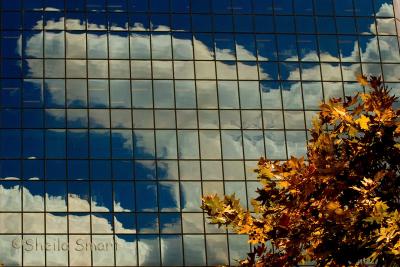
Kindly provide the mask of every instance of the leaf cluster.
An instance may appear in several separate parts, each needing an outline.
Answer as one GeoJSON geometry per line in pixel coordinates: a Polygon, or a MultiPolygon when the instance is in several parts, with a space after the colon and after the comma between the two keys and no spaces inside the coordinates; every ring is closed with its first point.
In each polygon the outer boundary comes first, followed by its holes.
{"type": "Polygon", "coordinates": [[[374,263],[380,266],[400,266],[400,111],[394,108],[397,98],[391,95],[389,89],[384,85],[379,77],[369,77],[359,76],[358,81],[367,88],[367,92],[344,98],[333,98],[327,103],[321,104],[318,116],[313,121],[307,153],[307,159],[291,157],[288,161],[273,161],[261,158],[255,171],[261,184],[257,192],[258,197],[252,201],[253,213],[242,208],[234,195],[221,198],[216,195],[204,197],[202,207],[210,217],[212,223],[228,227],[238,234],[245,234],[249,236],[249,241],[253,246],[248,258],[240,261],[242,266],[294,266],[306,262],[311,262],[318,266],[361,266],[365,263],[374,263]]]}

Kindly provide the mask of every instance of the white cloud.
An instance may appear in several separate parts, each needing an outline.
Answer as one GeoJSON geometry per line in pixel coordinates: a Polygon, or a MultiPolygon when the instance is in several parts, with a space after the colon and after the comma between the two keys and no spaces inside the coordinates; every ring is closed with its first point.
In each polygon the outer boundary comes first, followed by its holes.
{"type": "MultiPolygon", "coordinates": [[[[44,227],[43,223],[44,215],[40,213],[24,213],[35,215],[24,218],[29,224],[29,228],[25,226],[22,232],[21,219],[21,202],[19,201],[22,192],[18,186],[6,188],[0,185],[0,227],[0,233],[6,233],[9,235],[0,235],[0,261],[7,266],[21,265],[21,249],[13,248],[13,240],[20,240],[20,233],[32,233],[32,231],[38,231],[39,235],[32,236],[25,236],[25,239],[38,239],[39,244],[44,244],[44,235],[39,234],[44,232],[44,227]],[[8,211],[12,211],[12,213],[4,213],[8,211]]],[[[70,245],[76,245],[76,240],[87,238],[83,233],[89,233],[90,227],[90,214],[82,215],[82,216],[70,214],[68,219],[71,225],[70,232],[78,231],[82,231],[81,235],[70,235],[70,245]]],[[[118,257],[120,263],[129,262],[134,266],[136,261],[135,251],[133,244],[115,235],[118,257]]],[[[47,243],[54,239],[56,243],[58,238],[63,238],[63,236],[52,236],[51,234],[56,232],[61,233],[67,229],[61,226],[67,222],[66,215],[45,212],[47,225],[58,225],[58,229],[54,229],[53,227],[47,228],[47,243]]],[[[93,232],[100,234],[103,233],[112,233],[112,226],[107,219],[94,215],[91,216],[93,232]]],[[[28,201],[25,211],[30,211],[37,210],[45,202],[42,196],[32,194],[29,190],[23,190],[23,199],[28,201]]],[[[71,247],[71,266],[86,266],[90,265],[90,251],[86,251],[78,252],[71,247]]],[[[44,266],[44,251],[40,248],[24,252],[26,264],[44,266]]],[[[65,200],[60,196],[50,196],[46,195],[46,204],[55,211],[65,211],[65,200]]],[[[103,265],[106,265],[110,258],[113,259],[113,248],[108,251],[94,251],[94,258],[103,265]]],[[[89,205],[88,201],[80,198],[74,195],[70,195],[69,200],[75,207],[79,207],[79,210],[86,210],[89,205]]],[[[56,260],[67,252],[49,251],[47,255],[48,260],[54,264],[66,264],[67,262],[63,260],[56,260]]],[[[134,229],[125,228],[121,222],[115,219],[115,226],[119,233],[135,233],[134,229]]],[[[147,257],[153,250],[144,243],[140,245],[143,261],[146,261],[147,257]]],[[[108,211],[108,208],[100,206],[94,202],[92,205],[92,209],[108,211]]],[[[106,240],[96,240],[95,235],[93,242],[101,243],[106,243],[106,240]]],[[[111,236],[101,236],[101,235],[96,238],[113,238],[111,236]]],[[[122,211],[126,211],[124,208],[118,208],[122,211]]],[[[109,266],[114,266],[111,261],[109,266]]]]}
{"type": "Polygon", "coordinates": [[[376,16],[382,17],[386,16],[391,17],[389,16],[393,16],[393,6],[392,4],[384,3],[383,2],[382,6],[381,6],[376,14],[376,16]]]}

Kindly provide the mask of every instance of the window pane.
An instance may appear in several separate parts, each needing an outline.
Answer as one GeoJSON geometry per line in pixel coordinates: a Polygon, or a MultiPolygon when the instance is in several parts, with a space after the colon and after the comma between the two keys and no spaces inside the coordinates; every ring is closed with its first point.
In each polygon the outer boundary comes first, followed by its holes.
{"type": "Polygon", "coordinates": [[[71,58],[85,58],[86,56],[86,35],[83,33],[77,33],[67,32],[66,35],[66,57],[71,58]]]}
{"type": "Polygon", "coordinates": [[[130,108],[131,103],[130,94],[130,84],[128,80],[111,80],[110,83],[111,106],[111,107],[118,108],[130,108]]]}
{"type": "Polygon", "coordinates": [[[130,43],[131,53],[130,51],[131,58],[142,59],[149,59],[150,57],[150,37],[148,34],[144,33],[132,33],[130,37],[130,43]]]}
{"type": "Polygon", "coordinates": [[[108,53],[107,44],[107,35],[100,32],[91,32],[87,34],[87,48],[88,58],[92,59],[95,58],[99,58],[103,59],[107,58],[108,53]]]}
{"type": "Polygon", "coordinates": [[[168,34],[152,34],[151,39],[152,37],[152,55],[153,59],[171,59],[172,57],[171,40],[171,36],[168,34]]]}
{"type": "Polygon", "coordinates": [[[88,80],[89,105],[90,108],[105,108],[109,106],[109,98],[108,85],[108,81],[104,80],[88,80]]]}
{"type": "Polygon", "coordinates": [[[174,94],[173,85],[172,81],[164,80],[162,81],[153,81],[154,88],[154,92],[155,108],[173,108],[174,106],[174,94]]]}
{"type": "Polygon", "coordinates": [[[157,211],[157,187],[155,183],[153,182],[137,182],[136,185],[136,190],[137,194],[136,199],[137,207],[139,211],[157,211]]]}
{"type": "Polygon", "coordinates": [[[113,32],[111,35],[110,33],[108,38],[109,45],[109,57],[115,59],[128,59],[129,57],[129,42],[128,35],[125,33],[121,33],[113,32]]]}

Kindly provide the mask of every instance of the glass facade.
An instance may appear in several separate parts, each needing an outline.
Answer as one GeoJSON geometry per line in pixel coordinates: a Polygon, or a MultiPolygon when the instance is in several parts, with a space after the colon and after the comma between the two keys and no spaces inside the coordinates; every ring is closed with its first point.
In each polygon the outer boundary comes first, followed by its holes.
{"type": "Polygon", "coordinates": [[[388,86],[400,89],[400,54],[395,12],[400,16],[400,2],[390,0],[87,0],[1,0],[0,85],[0,261],[7,266],[197,266],[224,264],[236,265],[235,259],[243,258],[249,248],[245,236],[234,235],[207,224],[200,207],[202,194],[235,192],[245,207],[253,196],[258,184],[252,171],[260,155],[277,160],[304,155],[307,141],[307,129],[319,103],[331,97],[342,97],[364,89],[355,82],[358,74],[382,74],[388,86]]]}

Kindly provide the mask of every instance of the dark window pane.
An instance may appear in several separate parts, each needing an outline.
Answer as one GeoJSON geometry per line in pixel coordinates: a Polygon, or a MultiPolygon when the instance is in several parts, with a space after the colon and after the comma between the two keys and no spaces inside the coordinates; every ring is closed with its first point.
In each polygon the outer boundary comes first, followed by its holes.
{"type": "Polygon", "coordinates": [[[246,13],[248,14],[252,12],[252,4],[250,0],[232,0],[232,8],[234,13],[246,13]]]}
{"type": "Polygon", "coordinates": [[[23,116],[22,124],[24,128],[42,128],[43,126],[44,119],[43,118],[43,110],[41,109],[24,109],[22,114],[23,116]]]}
{"type": "Polygon", "coordinates": [[[171,4],[172,12],[189,12],[190,10],[190,1],[188,0],[171,0],[171,4]]]}
{"type": "Polygon", "coordinates": [[[68,160],[67,165],[68,180],[88,180],[89,178],[89,165],[87,160],[68,160]]]}
{"type": "Polygon", "coordinates": [[[228,15],[217,15],[215,16],[214,17],[214,31],[219,32],[232,32],[233,30],[233,20],[232,16],[228,15]]]}
{"type": "Polygon", "coordinates": [[[90,154],[91,158],[109,158],[110,156],[110,134],[109,130],[91,130],[90,133],[90,154]]]}
{"type": "Polygon", "coordinates": [[[355,19],[351,17],[347,18],[341,17],[340,18],[336,18],[337,32],[340,34],[356,34],[356,32],[355,19]]]}
{"type": "Polygon", "coordinates": [[[92,210],[97,211],[112,211],[113,209],[112,189],[112,185],[111,182],[91,182],[91,194],[92,210]]]}
{"type": "Polygon", "coordinates": [[[246,15],[240,16],[241,15],[236,15],[234,18],[234,23],[235,31],[238,32],[253,32],[253,16],[249,15],[245,16],[246,15]]]}
{"type": "Polygon", "coordinates": [[[331,17],[318,17],[317,20],[317,29],[319,33],[327,34],[331,34],[336,33],[335,24],[335,22],[333,18],[331,17]]]}
{"type": "Polygon", "coordinates": [[[150,20],[151,30],[154,31],[169,31],[170,29],[170,16],[168,15],[163,15],[153,14],[152,16],[151,14],[150,20]]]}
{"type": "Polygon", "coordinates": [[[21,179],[21,161],[19,160],[0,160],[0,179],[8,179],[12,178],[15,179],[21,179]]]}
{"type": "Polygon", "coordinates": [[[147,161],[142,160],[139,160],[135,161],[135,176],[136,180],[155,180],[156,178],[156,171],[155,162],[150,160],[145,160],[147,161]]]}
{"type": "Polygon", "coordinates": [[[297,52],[296,41],[296,37],[292,35],[279,35],[277,40],[278,42],[278,46],[279,50],[278,55],[280,60],[297,60],[297,52]]]}
{"type": "Polygon", "coordinates": [[[94,180],[109,180],[112,178],[111,171],[111,161],[105,160],[91,160],[90,163],[90,171],[91,179],[94,180]]]}
{"type": "Polygon", "coordinates": [[[256,16],[254,17],[255,21],[255,31],[258,32],[274,32],[274,28],[273,17],[271,16],[256,16]]]}
{"type": "Polygon", "coordinates": [[[127,0],[108,0],[107,3],[107,7],[109,11],[126,11],[127,5],[127,0]]]}
{"type": "Polygon", "coordinates": [[[65,130],[48,130],[47,129],[45,138],[46,152],[46,157],[51,158],[63,158],[65,157],[66,149],[66,135],[65,130]]]}
{"type": "Polygon", "coordinates": [[[295,32],[294,18],[291,16],[276,16],[275,19],[276,31],[280,33],[291,33],[295,32]]]}
{"type": "Polygon", "coordinates": [[[22,74],[21,70],[22,62],[19,60],[11,60],[3,59],[2,61],[1,59],[1,64],[2,70],[1,75],[2,77],[13,78],[20,78],[22,74]]]}
{"type": "Polygon", "coordinates": [[[2,55],[3,57],[20,58],[22,54],[21,49],[21,45],[19,44],[20,40],[20,33],[18,32],[3,32],[2,35],[1,41],[2,55]]]}
{"type": "Polygon", "coordinates": [[[354,8],[353,4],[353,0],[342,0],[340,1],[335,1],[335,9],[336,15],[341,16],[353,16],[354,8]]]}
{"type": "Polygon", "coordinates": [[[21,1],[23,0],[16,0],[14,1],[2,1],[1,6],[2,9],[7,10],[19,10],[21,7],[21,1]]]}
{"type": "Polygon", "coordinates": [[[334,6],[333,5],[333,1],[331,0],[317,0],[319,1],[315,1],[315,13],[318,15],[333,15],[334,6]]]}
{"type": "Polygon", "coordinates": [[[354,0],[355,10],[356,15],[359,16],[372,16],[374,12],[373,11],[372,0],[354,0]]]}
{"type": "Polygon", "coordinates": [[[295,1],[289,0],[274,0],[274,6],[275,14],[281,14],[286,15],[293,14],[293,2],[295,1]]]}
{"type": "Polygon", "coordinates": [[[150,5],[151,11],[156,12],[169,12],[170,5],[170,1],[168,0],[150,0],[150,5]]]}
{"type": "Polygon", "coordinates": [[[313,13],[313,0],[303,0],[299,1],[294,1],[294,5],[295,13],[299,15],[312,15],[313,13]]]}
{"type": "Polygon", "coordinates": [[[21,124],[21,112],[20,110],[8,109],[2,109],[4,110],[0,110],[0,128],[20,128],[21,124]]]}
{"type": "Polygon", "coordinates": [[[133,131],[127,130],[113,130],[112,133],[112,157],[116,159],[121,158],[132,158],[133,149],[132,132],[133,131]]]}
{"type": "Polygon", "coordinates": [[[138,211],[157,211],[157,188],[156,183],[152,182],[137,182],[136,185],[136,194],[137,192],[136,199],[137,207],[138,211]]]}
{"type": "Polygon", "coordinates": [[[66,1],[66,9],[68,10],[72,10],[77,11],[84,10],[85,6],[85,0],[76,0],[74,1],[66,1]]]}
{"type": "Polygon", "coordinates": [[[2,23],[2,29],[5,30],[17,30],[22,28],[21,22],[22,20],[21,18],[22,12],[3,12],[1,21],[2,23]]]}
{"type": "Polygon", "coordinates": [[[93,11],[104,11],[105,9],[105,0],[87,0],[87,9],[93,11]]]}
{"type": "MultiPolygon", "coordinates": [[[[134,190],[135,192],[134,183],[132,182],[114,182],[114,211],[125,211],[123,212],[130,211],[135,211],[135,199],[134,190]]],[[[130,217],[134,218],[133,216],[130,217]]],[[[124,227],[127,228],[129,227],[124,227]]]]}
{"type": "Polygon", "coordinates": [[[185,14],[175,14],[173,15],[172,16],[171,27],[173,31],[190,31],[190,16],[185,14]]]}
{"type": "Polygon", "coordinates": [[[128,5],[129,11],[134,12],[144,12],[148,11],[148,9],[149,5],[148,0],[128,0],[128,5]]]}
{"type": "Polygon", "coordinates": [[[67,140],[67,153],[68,157],[77,158],[87,158],[88,156],[88,135],[86,130],[70,130],[68,131],[67,140]]]}
{"type": "Polygon", "coordinates": [[[43,131],[41,130],[25,130],[23,133],[23,157],[30,158],[42,158],[44,155],[44,138],[43,131]]]}
{"type": "Polygon", "coordinates": [[[0,133],[0,157],[5,158],[17,158],[21,156],[21,131],[17,130],[5,130],[3,129],[0,133]]]}
{"type": "Polygon", "coordinates": [[[231,2],[230,0],[220,0],[216,1],[212,1],[212,8],[214,13],[231,13],[232,9],[231,2]]]}
{"type": "Polygon", "coordinates": [[[21,81],[19,80],[14,80],[8,79],[6,80],[2,80],[1,87],[1,96],[0,98],[1,102],[0,102],[2,107],[20,107],[21,105],[21,81]]]}
{"type": "Polygon", "coordinates": [[[192,28],[194,32],[211,32],[212,30],[212,21],[211,19],[212,17],[208,15],[198,15],[194,14],[193,16],[192,14],[192,28]]]}
{"type": "Polygon", "coordinates": [[[192,12],[195,13],[206,13],[210,12],[210,6],[211,8],[210,1],[211,0],[193,0],[191,1],[192,7],[192,12]]]}
{"type": "Polygon", "coordinates": [[[65,160],[46,160],[46,179],[51,180],[57,180],[66,179],[66,164],[65,160]]]}
{"type": "Polygon", "coordinates": [[[132,161],[128,160],[113,160],[112,163],[112,176],[114,180],[132,180],[133,178],[133,165],[132,161]]]}

